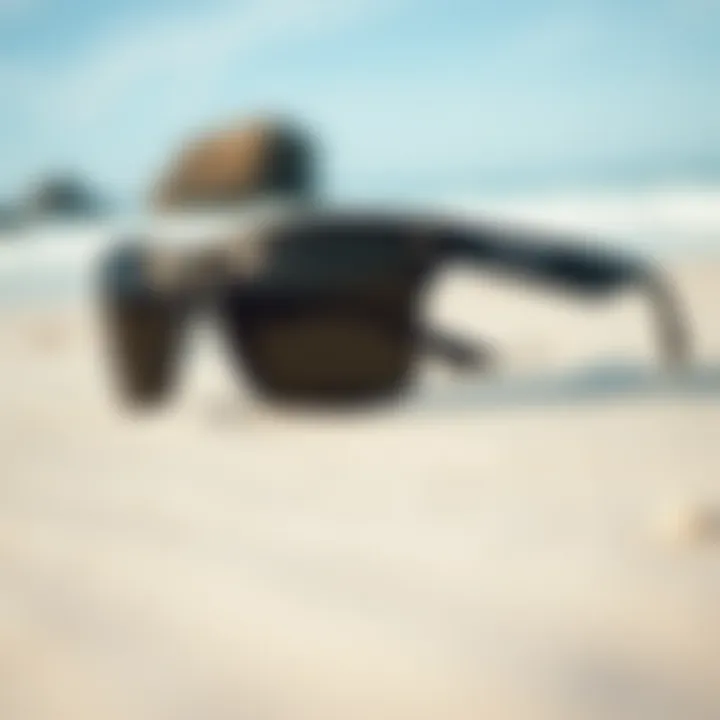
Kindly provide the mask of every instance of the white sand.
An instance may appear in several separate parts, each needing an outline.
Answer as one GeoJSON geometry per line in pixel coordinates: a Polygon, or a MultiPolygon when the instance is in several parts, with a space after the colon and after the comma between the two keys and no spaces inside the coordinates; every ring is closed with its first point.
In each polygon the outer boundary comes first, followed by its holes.
{"type": "MultiPolygon", "coordinates": [[[[196,720],[450,719],[505,718],[711,719],[720,717],[720,547],[716,515],[720,502],[720,397],[650,397],[535,407],[488,405],[454,411],[422,407],[423,393],[459,392],[463,381],[428,373],[414,411],[397,409],[369,416],[303,418],[257,407],[239,394],[213,348],[191,361],[181,396],[170,411],[139,420],[120,414],[108,394],[95,336],[77,316],[49,314],[3,316],[0,340],[0,719],[5,720],[196,720]]],[[[480,290],[471,276],[456,276],[439,287],[430,311],[456,328],[495,339],[509,373],[572,367],[623,357],[648,362],[650,341],[639,305],[629,301],[589,313],[531,295],[521,299],[500,286],[480,290]]],[[[720,359],[720,265],[704,263],[676,268],[705,360],[720,359]]]]}

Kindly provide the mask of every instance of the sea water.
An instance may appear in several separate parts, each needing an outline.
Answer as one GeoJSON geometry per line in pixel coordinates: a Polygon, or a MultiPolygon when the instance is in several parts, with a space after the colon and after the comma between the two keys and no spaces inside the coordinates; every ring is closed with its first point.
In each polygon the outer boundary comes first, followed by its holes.
{"type": "MultiPolygon", "coordinates": [[[[720,191],[719,187],[699,188],[658,188],[633,191],[581,193],[562,192],[499,196],[486,196],[470,193],[439,196],[432,202],[410,202],[403,205],[409,210],[443,209],[465,218],[516,223],[558,232],[570,238],[575,234],[580,241],[599,237],[619,247],[644,254],[653,259],[670,263],[689,258],[720,258],[720,191]]],[[[56,303],[91,298],[99,260],[112,243],[137,233],[153,233],[169,242],[184,244],[200,237],[209,237],[229,230],[244,214],[235,214],[218,216],[181,216],[171,219],[143,218],[132,214],[103,221],[51,222],[32,223],[20,228],[0,230],[0,310],[29,304],[52,307],[56,303]]]]}

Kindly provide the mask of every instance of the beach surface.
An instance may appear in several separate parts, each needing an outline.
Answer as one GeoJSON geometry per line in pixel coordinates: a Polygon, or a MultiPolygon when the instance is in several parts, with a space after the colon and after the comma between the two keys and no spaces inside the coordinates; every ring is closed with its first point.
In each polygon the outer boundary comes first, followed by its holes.
{"type": "MultiPolygon", "coordinates": [[[[0,717],[4,720],[196,720],[507,719],[712,720],[720,717],[720,382],[692,392],[586,392],[578,399],[570,390],[523,398],[522,377],[565,377],[586,368],[653,368],[652,339],[643,306],[631,297],[590,309],[458,272],[441,280],[428,299],[427,312],[436,322],[495,343],[500,360],[496,380],[519,390],[484,400],[477,379],[429,367],[409,404],[352,415],[305,414],[260,406],[234,382],[211,327],[202,332],[184,370],[181,392],[170,408],[141,418],[120,411],[109,389],[97,323],[87,307],[4,311],[0,328],[0,717]]],[[[720,364],[720,262],[698,259],[670,268],[689,315],[699,364],[720,364]]]]}

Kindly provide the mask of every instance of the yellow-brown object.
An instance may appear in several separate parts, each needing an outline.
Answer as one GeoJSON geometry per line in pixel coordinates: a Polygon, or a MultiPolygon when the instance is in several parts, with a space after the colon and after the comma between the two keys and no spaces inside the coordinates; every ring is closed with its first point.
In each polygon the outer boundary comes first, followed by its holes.
{"type": "Polygon", "coordinates": [[[155,206],[162,209],[202,206],[233,205],[265,195],[305,196],[312,191],[314,169],[311,148],[304,134],[286,125],[259,121],[209,133],[194,140],[181,152],[157,185],[153,198],[155,206]]]}

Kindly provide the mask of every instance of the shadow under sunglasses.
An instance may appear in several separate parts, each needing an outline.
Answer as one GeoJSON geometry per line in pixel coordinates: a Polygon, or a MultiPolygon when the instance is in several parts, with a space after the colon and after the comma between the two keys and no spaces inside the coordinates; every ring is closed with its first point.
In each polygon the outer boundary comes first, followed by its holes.
{"type": "Polygon", "coordinates": [[[414,396],[403,401],[402,408],[421,414],[449,411],[456,412],[482,410],[499,410],[532,407],[569,407],[628,402],[662,403],[681,400],[713,403],[720,403],[720,364],[698,365],[681,373],[657,373],[642,366],[628,363],[595,365],[572,371],[536,374],[520,378],[467,380],[438,388],[429,387],[414,396]]]}

